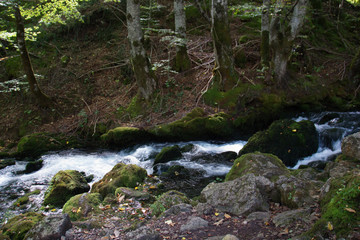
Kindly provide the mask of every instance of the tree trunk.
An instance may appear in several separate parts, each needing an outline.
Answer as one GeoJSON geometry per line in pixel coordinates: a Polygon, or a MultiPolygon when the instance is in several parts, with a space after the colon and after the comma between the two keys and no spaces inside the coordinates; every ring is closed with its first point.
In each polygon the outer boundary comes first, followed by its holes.
{"type": "Polygon", "coordinates": [[[150,63],[145,50],[143,46],[143,37],[142,28],[140,22],[140,5],[139,0],[127,0],[127,17],[128,37],[131,47],[131,61],[136,80],[138,87],[140,96],[146,100],[146,101],[150,99],[154,93],[157,87],[157,81],[155,75],[152,70],[150,63]]]}
{"type": "Polygon", "coordinates": [[[270,18],[269,20],[270,12],[270,0],[263,0],[262,16],[261,23],[261,61],[263,65],[269,67],[270,56],[269,41],[269,34],[270,18]]]}
{"type": "Polygon", "coordinates": [[[34,95],[41,106],[49,106],[51,101],[49,97],[42,92],[35,77],[30,58],[26,47],[25,40],[25,34],[23,18],[22,18],[19,7],[14,5],[17,34],[17,40],[23,67],[25,73],[29,84],[30,90],[34,95]]]}
{"type": "Polygon", "coordinates": [[[228,9],[227,0],[212,0],[212,27],[211,29],[214,47],[215,53],[215,60],[216,66],[214,70],[215,77],[214,82],[219,84],[221,90],[229,90],[237,83],[238,77],[235,71],[234,66],[233,54],[231,41],[230,30],[227,13],[228,9]]]}
{"type": "Polygon", "coordinates": [[[294,4],[290,7],[286,5],[292,2],[289,2],[282,0],[277,0],[275,10],[275,12],[270,24],[270,46],[272,50],[272,62],[276,80],[278,81],[279,86],[286,86],[289,78],[288,67],[289,55],[290,57],[293,42],[301,30],[307,12],[308,4],[308,0],[296,0],[294,4]],[[284,23],[289,15],[291,15],[291,18],[288,24],[284,23]],[[290,10],[291,12],[287,11],[290,10]]]}
{"type": "Polygon", "coordinates": [[[187,53],[187,49],[186,44],[187,46],[186,31],[186,21],[183,0],[174,0],[175,23],[175,27],[176,37],[177,37],[179,41],[177,41],[176,45],[176,49],[175,70],[178,72],[184,71],[190,69],[191,65],[191,62],[187,53]]]}
{"type": "Polygon", "coordinates": [[[359,48],[356,54],[351,62],[349,70],[349,79],[353,85],[353,86],[357,87],[358,83],[359,85],[360,73],[360,48],[359,48]]]}

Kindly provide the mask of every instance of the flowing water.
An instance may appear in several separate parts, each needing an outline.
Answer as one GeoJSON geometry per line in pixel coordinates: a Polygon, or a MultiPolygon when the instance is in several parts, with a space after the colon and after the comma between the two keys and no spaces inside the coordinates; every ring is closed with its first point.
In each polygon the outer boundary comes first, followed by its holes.
{"type": "MultiPolygon", "coordinates": [[[[17,174],[25,169],[26,162],[17,161],[16,165],[6,167],[0,171],[0,220],[12,214],[26,211],[30,208],[35,209],[40,206],[45,191],[51,178],[59,171],[68,169],[81,171],[88,175],[93,174],[94,178],[91,184],[99,180],[119,162],[138,165],[146,169],[149,175],[153,173],[153,164],[155,156],[163,147],[171,145],[177,144],[181,147],[190,143],[194,145],[193,150],[183,154],[183,158],[178,160],[163,164],[165,168],[171,165],[181,165],[187,168],[198,170],[202,172],[204,177],[225,175],[231,169],[231,164],[221,162],[204,160],[203,156],[214,155],[228,151],[238,152],[247,142],[239,140],[228,142],[205,142],[201,141],[172,143],[151,143],[137,146],[120,151],[98,151],[94,152],[74,150],[52,153],[42,156],[44,163],[43,167],[39,170],[30,174],[17,174]],[[9,210],[15,200],[26,192],[35,190],[36,189],[42,190],[40,195],[30,197],[30,203],[25,209],[15,211],[9,210]]],[[[294,119],[298,121],[306,119],[313,121],[319,134],[319,140],[320,144],[317,152],[311,156],[299,160],[298,164],[293,168],[297,168],[302,164],[307,164],[314,161],[328,161],[341,152],[341,141],[345,136],[355,132],[360,131],[360,112],[349,112],[345,113],[323,112],[323,113],[303,115],[298,116],[294,119]]]]}

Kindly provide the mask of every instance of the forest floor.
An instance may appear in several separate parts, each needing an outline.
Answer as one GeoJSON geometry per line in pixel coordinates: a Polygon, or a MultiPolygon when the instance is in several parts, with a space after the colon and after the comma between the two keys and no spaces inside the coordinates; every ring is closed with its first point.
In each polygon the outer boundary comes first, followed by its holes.
{"type": "MultiPolygon", "coordinates": [[[[156,218],[154,217],[145,221],[141,221],[141,223],[137,228],[144,226],[155,231],[160,234],[161,239],[202,240],[206,239],[213,240],[220,240],[226,235],[230,234],[245,240],[256,240],[265,239],[269,240],[286,239],[300,235],[311,228],[320,215],[320,209],[316,206],[312,206],[312,216],[310,220],[297,219],[286,226],[276,226],[272,220],[275,215],[290,209],[276,204],[271,204],[269,218],[265,219],[247,219],[246,217],[232,216],[214,211],[210,211],[205,214],[198,214],[195,210],[187,213],[183,212],[179,214],[165,217],[156,218]],[[203,227],[190,231],[181,231],[181,226],[187,223],[191,217],[199,217],[208,222],[208,226],[203,227]]],[[[101,228],[96,228],[86,229],[83,222],[78,223],[74,222],[74,227],[67,233],[67,237],[71,240],[96,239],[106,240],[111,239],[127,239],[126,234],[134,225],[134,220],[128,221],[122,217],[112,213],[109,218],[105,217],[101,228]]],[[[337,238],[334,236],[327,236],[329,240],[337,238]]]]}

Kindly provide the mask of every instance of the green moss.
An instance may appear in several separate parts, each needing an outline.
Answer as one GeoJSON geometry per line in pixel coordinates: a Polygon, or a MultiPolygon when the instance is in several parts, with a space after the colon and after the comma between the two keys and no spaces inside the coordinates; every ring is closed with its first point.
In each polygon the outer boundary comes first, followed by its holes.
{"type": "Polygon", "coordinates": [[[13,159],[0,159],[0,169],[2,169],[8,166],[15,165],[15,160],[13,159]]]}
{"type": "Polygon", "coordinates": [[[339,179],[334,179],[331,183],[330,191],[326,195],[321,201],[322,209],[322,214],[321,218],[307,234],[308,235],[312,235],[319,232],[319,233],[323,234],[330,230],[328,228],[328,222],[332,225],[337,236],[340,237],[344,237],[348,233],[357,228],[360,221],[360,208],[359,204],[360,200],[360,179],[358,176],[358,172],[355,171],[339,179]]]}
{"type": "Polygon", "coordinates": [[[101,195],[98,193],[92,193],[90,194],[86,193],[84,194],[79,194],[70,198],[64,205],[63,208],[63,213],[67,213],[72,221],[78,221],[83,220],[89,217],[94,214],[101,213],[101,209],[100,211],[99,206],[101,203],[101,195]]]}
{"type": "Polygon", "coordinates": [[[31,212],[29,212],[25,214],[21,214],[9,220],[8,223],[3,226],[0,230],[2,230],[4,235],[9,237],[10,239],[15,240],[23,240],[25,236],[26,233],[38,222],[42,220],[44,216],[42,214],[31,212]]]}
{"type": "Polygon", "coordinates": [[[80,145],[76,139],[72,137],[68,137],[61,135],[56,135],[48,133],[33,133],[35,134],[28,135],[21,138],[18,144],[16,156],[21,157],[25,157],[36,158],[49,151],[52,151],[77,147],[80,147],[80,145]]]}
{"type": "Polygon", "coordinates": [[[140,101],[140,99],[137,94],[135,97],[133,97],[129,105],[126,110],[127,113],[129,114],[131,118],[135,118],[136,117],[143,114],[145,108],[143,107],[144,103],[145,102],[140,101]]]}
{"type": "Polygon", "coordinates": [[[117,188],[122,187],[128,187],[132,188],[136,187],[140,183],[142,183],[147,175],[146,170],[136,165],[131,164],[127,165],[123,163],[119,163],[108,173],[99,181],[94,184],[91,191],[93,193],[100,193],[104,199],[108,194],[114,194],[117,188]]]}
{"type": "Polygon", "coordinates": [[[277,120],[267,130],[258,132],[252,136],[244,147],[239,153],[240,155],[257,151],[267,153],[271,153],[277,156],[288,166],[294,166],[299,158],[307,156],[317,151],[318,145],[318,136],[314,124],[310,121],[306,121],[296,122],[292,120],[277,120]]]}
{"type": "Polygon", "coordinates": [[[158,216],[166,210],[170,208],[172,206],[182,203],[190,203],[189,199],[186,196],[186,195],[180,192],[173,190],[171,190],[157,197],[156,201],[150,206],[151,211],[153,215],[158,216]]]}
{"type": "Polygon", "coordinates": [[[154,161],[154,165],[160,163],[164,163],[181,158],[182,156],[181,150],[179,146],[178,145],[174,145],[174,146],[165,147],[161,150],[159,154],[157,154],[154,161]]]}
{"type": "Polygon", "coordinates": [[[156,126],[149,130],[150,133],[162,140],[176,141],[187,140],[216,139],[221,139],[228,138],[232,137],[234,133],[232,124],[228,115],[224,113],[220,113],[209,116],[204,116],[204,111],[197,108],[183,118],[174,122],[167,124],[156,126]]]}
{"type": "Polygon", "coordinates": [[[35,190],[29,193],[27,193],[23,196],[19,198],[14,202],[13,206],[16,207],[20,207],[22,205],[27,204],[29,200],[29,196],[36,195],[38,195],[42,192],[38,189],[36,190],[35,190]]]}
{"type": "Polygon", "coordinates": [[[187,51],[186,47],[179,46],[177,51],[175,59],[175,71],[180,72],[182,72],[190,69],[191,67],[191,62],[187,53],[187,51]]]}
{"type": "Polygon", "coordinates": [[[150,139],[150,135],[145,131],[138,128],[130,127],[117,127],[117,128],[109,130],[109,131],[101,136],[101,139],[107,146],[117,148],[123,148],[135,145],[144,142],[148,141],[150,139]]]}
{"type": "Polygon", "coordinates": [[[64,171],[59,171],[51,180],[50,185],[45,194],[44,199],[44,205],[49,205],[58,207],[62,207],[72,196],[89,191],[90,187],[87,183],[83,175],[79,172],[75,170],[66,170],[64,171]]]}

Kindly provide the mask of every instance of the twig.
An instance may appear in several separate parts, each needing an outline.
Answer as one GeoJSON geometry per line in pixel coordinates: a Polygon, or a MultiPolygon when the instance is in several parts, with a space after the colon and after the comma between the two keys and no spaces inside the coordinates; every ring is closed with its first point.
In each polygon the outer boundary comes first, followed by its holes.
{"type": "Polygon", "coordinates": [[[81,98],[81,99],[86,105],[88,109],[90,114],[92,114],[92,112],[89,106],[85,100],[83,99],[85,98],[81,98]]]}
{"type": "MultiPolygon", "coordinates": [[[[78,77],[76,78],[79,79],[91,73],[93,73],[100,72],[100,71],[112,69],[124,66],[128,64],[128,61],[125,62],[125,63],[118,65],[109,67],[105,67],[94,70],[91,70],[85,73],[78,77]]],[[[110,64],[107,64],[103,66],[109,65],[110,64]]]]}

